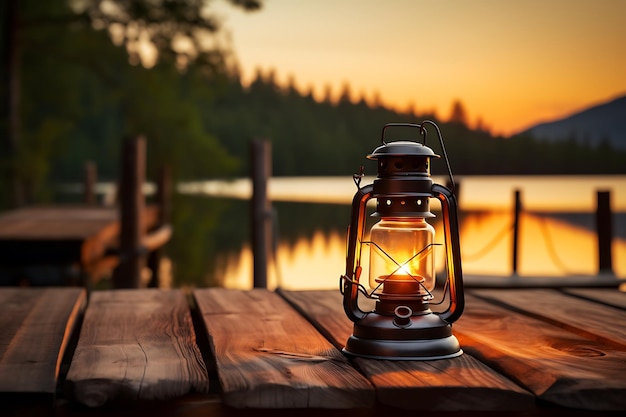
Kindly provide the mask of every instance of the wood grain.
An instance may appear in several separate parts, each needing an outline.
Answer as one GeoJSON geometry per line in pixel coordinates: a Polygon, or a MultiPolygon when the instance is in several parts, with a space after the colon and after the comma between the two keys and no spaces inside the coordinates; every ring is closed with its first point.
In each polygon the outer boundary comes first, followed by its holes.
{"type": "MultiPolygon", "coordinates": [[[[378,401],[383,404],[405,409],[420,410],[526,410],[534,407],[534,397],[511,381],[495,372],[468,354],[465,354],[458,358],[434,361],[382,361],[358,358],[353,361],[375,386],[378,401]]],[[[342,304],[342,298],[338,291],[283,291],[284,296],[309,318],[323,333],[328,335],[336,346],[342,347],[352,331],[352,324],[344,314],[342,304]]]]}
{"type": "MultiPolygon", "coordinates": [[[[61,264],[78,262],[83,268],[88,268],[91,263],[99,261],[105,254],[106,250],[116,247],[120,230],[119,215],[117,209],[109,207],[77,206],[42,206],[26,207],[0,214],[0,263],[6,265],[61,264]]],[[[146,231],[156,224],[159,213],[159,207],[152,205],[145,207],[142,230],[146,231]]]]}
{"type": "Polygon", "coordinates": [[[586,338],[545,321],[519,314],[475,297],[466,294],[466,308],[463,316],[456,324],[456,332],[464,349],[533,392],[539,399],[568,408],[595,410],[626,410],[626,350],[616,348],[594,340],[586,338]]]}
{"type": "Polygon", "coordinates": [[[68,373],[66,387],[69,396],[78,402],[88,406],[100,406],[110,402],[129,400],[164,400],[179,397],[191,392],[208,392],[208,377],[205,365],[197,345],[190,312],[184,294],[179,290],[133,289],[131,290],[97,291],[92,293],[81,331],[81,335],[68,373]]]}
{"type": "Polygon", "coordinates": [[[346,358],[283,300],[277,294],[264,290],[241,291],[212,288],[195,290],[194,296],[208,332],[221,386],[223,400],[226,405],[238,408],[336,408],[341,409],[373,406],[374,389],[357,371],[352,368],[346,358]]]}
{"type": "MultiPolygon", "coordinates": [[[[502,303],[544,321],[548,321],[557,326],[574,332],[586,337],[593,338],[606,343],[620,345],[626,348],[626,314],[622,310],[595,302],[576,298],[555,290],[535,289],[536,290],[515,289],[511,290],[477,290],[470,293],[495,303],[502,303]]],[[[620,293],[616,290],[605,290],[622,295],[626,301],[626,293],[620,293]]]]}
{"type": "Polygon", "coordinates": [[[11,288],[0,288],[0,393],[23,393],[55,395],[61,362],[72,333],[86,302],[86,292],[79,288],[11,288]]]}
{"type": "Polygon", "coordinates": [[[598,289],[590,288],[588,289],[563,289],[562,291],[567,294],[572,295],[615,307],[626,311],[626,292],[613,289],[598,289]]]}
{"type": "Polygon", "coordinates": [[[44,240],[69,240],[82,239],[97,234],[103,228],[117,221],[117,212],[114,208],[71,206],[41,206],[39,207],[27,207],[5,213],[0,216],[0,237],[6,239],[31,239],[35,238],[44,240]]]}

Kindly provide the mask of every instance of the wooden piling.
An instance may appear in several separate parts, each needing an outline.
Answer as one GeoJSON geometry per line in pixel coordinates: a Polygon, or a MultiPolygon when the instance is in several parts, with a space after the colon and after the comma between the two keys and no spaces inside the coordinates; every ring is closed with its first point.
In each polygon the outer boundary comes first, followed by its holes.
{"type": "MultiPolygon", "coordinates": [[[[171,203],[170,205],[172,190],[171,175],[169,166],[162,166],[159,172],[157,180],[157,189],[156,202],[159,208],[159,216],[157,224],[158,229],[167,233],[165,227],[170,223],[171,203]]],[[[147,286],[152,287],[159,287],[161,282],[160,269],[160,265],[164,250],[163,245],[159,245],[158,247],[150,252],[146,263],[152,274],[147,286]]],[[[166,240],[170,240],[168,235],[166,240]]],[[[171,235],[171,230],[168,231],[171,235]]],[[[146,243],[144,239],[144,245],[146,243]]]]}
{"type": "Polygon", "coordinates": [[[84,204],[89,205],[95,205],[97,201],[95,188],[97,183],[97,169],[96,164],[92,161],[87,161],[84,166],[83,191],[84,204]]]}
{"type": "Polygon", "coordinates": [[[513,231],[512,254],[512,274],[517,276],[518,266],[519,241],[520,219],[520,213],[522,209],[521,196],[521,191],[517,188],[514,193],[514,210],[513,231]]]}
{"type": "Polygon", "coordinates": [[[120,262],[113,275],[113,284],[115,288],[139,288],[141,272],[145,262],[139,251],[143,233],[145,202],[142,188],[145,180],[146,154],[146,145],[144,136],[126,138],[123,142],[121,160],[121,173],[119,193],[120,201],[120,244],[119,248],[121,253],[120,262]]]}
{"type": "Polygon", "coordinates": [[[612,214],[610,200],[610,191],[599,190],[597,193],[596,220],[596,227],[598,243],[598,273],[604,273],[613,274],[612,257],[612,243],[613,237],[612,214]]]}
{"type": "Polygon", "coordinates": [[[271,204],[268,198],[267,189],[267,183],[272,174],[271,142],[261,139],[257,139],[252,142],[251,149],[251,165],[252,187],[251,212],[251,221],[253,261],[253,286],[256,288],[267,288],[267,283],[268,261],[270,257],[272,238],[271,204]]]}

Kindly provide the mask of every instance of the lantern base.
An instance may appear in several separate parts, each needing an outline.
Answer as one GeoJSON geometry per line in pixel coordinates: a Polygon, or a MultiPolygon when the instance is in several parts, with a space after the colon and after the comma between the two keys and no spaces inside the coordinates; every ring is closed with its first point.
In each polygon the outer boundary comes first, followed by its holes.
{"type": "Polygon", "coordinates": [[[343,352],[350,356],[389,360],[433,360],[453,358],[464,354],[457,339],[452,333],[450,324],[445,322],[436,314],[429,312],[425,314],[412,316],[407,324],[400,326],[394,321],[394,317],[372,312],[354,325],[354,332],[347,341],[343,352]]]}

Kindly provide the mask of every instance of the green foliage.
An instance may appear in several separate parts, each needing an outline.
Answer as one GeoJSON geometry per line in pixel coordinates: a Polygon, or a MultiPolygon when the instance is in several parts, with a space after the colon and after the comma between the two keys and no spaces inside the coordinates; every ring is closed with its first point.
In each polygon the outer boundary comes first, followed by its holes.
{"type": "MultiPolygon", "coordinates": [[[[5,24],[0,32],[0,48],[5,56],[15,56],[10,66],[19,69],[13,76],[5,66],[0,69],[1,76],[19,87],[11,91],[6,83],[1,85],[0,155],[0,207],[7,207],[13,182],[26,193],[26,202],[46,201],[52,197],[52,184],[59,181],[75,181],[80,178],[84,161],[96,161],[100,178],[112,180],[118,177],[117,168],[122,137],[145,134],[149,142],[149,175],[153,175],[160,165],[169,164],[177,178],[193,178],[216,175],[236,169],[238,162],[228,154],[202,120],[199,107],[212,98],[214,85],[206,80],[223,77],[229,70],[232,52],[227,45],[205,44],[199,40],[217,36],[220,22],[207,12],[204,0],[171,1],[163,0],[111,1],[91,0],[71,1],[63,0],[45,1],[24,0],[0,5],[0,18],[5,24]],[[149,40],[159,53],[158,65],[150,70],[139,65],[137,40],[149,40]],[[11,115],[18,113],[18,129],[9,128],[11,115]],[[110,34],[122,35],[122,41],[115,45],[110,34]],[[190,42],[186,48],[180,48],[181,40],[190,42]]],[[[234,5],[249,10],[259,8],[260,1],[229,0],[234,5]]]]}
{"type": "MultiPolygon", "coordinates": [[[[220,20],[210,12],[210,3],[206,0],[85,0],[72,0],[73,10],[98,29],[109,28],[117,34],[128,51],[131,63],[141,62],[139,43],[147,41],[157,49],[161,59],[176,61],[185,67],[191,63],[204,68],[205,72],[212,74],[221,72],[231,53],[229,49],[207,40],[213,40],[220,29],[220,20]]],[[[261,8],[261,0],[228,0],[232,5],[251,11],[261,8]]]]}

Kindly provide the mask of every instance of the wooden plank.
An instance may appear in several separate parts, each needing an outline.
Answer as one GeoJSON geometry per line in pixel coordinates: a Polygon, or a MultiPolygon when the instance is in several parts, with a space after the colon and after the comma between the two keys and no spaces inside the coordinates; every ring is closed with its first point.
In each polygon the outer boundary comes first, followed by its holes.
{"type": "MultiPolygon", "coordinates": [[[[69,206],[41,206],[27,207],[4,213],[0,215],[0,240],[24,240],[28,241],[37,240],[44,241],[73,240],[82,240],[98,234],[109,225],[119,223],[119,215],[117,209],[109,207],[69,206]]],[[[153,226],[157,223],[160,211],[158,207],[151,205],[145,207],[142,229],[146,230],[153,226]]]]}
{"type": "MultiPolygon", "coordinates": [[[[377,398],[380,403],[404,409],[421,410],[525,410],[534,407],[534,397],[506,378],[495,372],[468,354],[464,354],[458,358],[435,361],[381,361],[358,358],[354,359],[355,363],[375,386],[377,398]]],[[[352,324],[343,312],[342,299],[339,291],[285,291],[281,293],[311,320],[338,347],[342,347],[352,331],[352,324]]]]}
{"type": "Polygon", "coordinates": [[[599,340],[606,343],[620,345],[626,349],[626,314],[619,309],[567,295],[555,290],[529,290],[516,289],[512,290],[486,290],[472,291],[471,293],[479,297],[493,302],[500,303],[543,321],[548,321],[558,326],[586,337],[599,340]]]}
{"type": "Polygon", "coordinates": [[[79,288],[24,288],[9,287],[0,289],[0,393],[42,394],[54,398],[61,362],[76,323],[79,318],[86,301],[86,291],[79,288]]]}
{"type": "MultiPolygon", "coordinates": [[[[100,261],[109,249],[118,246],[118,242],[120,227],[117,210],[113,208],[74,206],[35,206],[12,211],[0,215],[0,263],[6,266],[44,265],[62,265],[77,263],[85,270],[92,268],[91,264],[100,261]]],[[[150,230],[156,223],[159,216],[159,208],[155,206],[147,206],[143,217],[144,223],[141,230],[150,230]]]]}
{"type": "Polygon", "coordinates": [[[140,251],[149,252],[153,251],[165,245],[170,239],[172,235],[173,231],[172,226],[168,224],[164,224],[157,229],[150,232],[143,236],[142,237],[140,243],[140,251]]]}
{"type": "Polygon", "coordinates": [[[130,290],[96,291],[91,294],[89,307],[86,312],[76,350],[66,380],[66,392],[71,399],[87,406],[100,406],[110,402],[129,400],[164,400],[179,397],[191,392],[208,392],[208,377],[205,365],[197,345],[190,312],[185,295],[179,290],[134,289],[130,290]]]}
{"type": "Polygon", "coordinates": [[[27,240],[37,239],[42,240],[70,240],[83,239],[96,234],[103,228],[112,223],[116,222],[118,216],[116,210],[111,208],[76,206],[42,206],[40,207],[29,207],[5,213],[0,218],[0,238],[4,239],[27,240]]]}
{"type": "Polygon", "coordinates": [[[573,295],[590,300],[622,309],[626,311],[626,292],[613,289],[571,289],[567,288],[562,291],[567,294],[573,295]]]}
{"type": "Polygon", "coordinates": [[[226,405],[238,408],[335,408],[340,409],[373,406],[374,390],[367,380],[351,367],[347,359],[282,299],[276,294],[264,289],[245,291],[211,288],[194,290],[194,296],[208,333],[221,385],[223,401],[226,405]]]}
{"type": "Polygon", "coordinates": [[[609,288],[616,290],[624,280],[618,279],[615,275],[606,273],[600,273],[592,275],[545,276],[528,276],[510,275],[506,276],[494,275],[480,275],[464,274],[463,278],[464,282],[464,289],[474,288],[506,289],[515,288],[554,288],[609,288]]]}
{"type": "Polygon", "coordinates": [[[43,206],[39,207],[29,207],[9,212],[0,217],[0,264],[21,266],[28,265],[64,265],[76,263],[83,267],[101,258],[108,247],[113,245],[119,230],[116,211],[109,208],[74,206],[43,206]]]}
{"type": "MultiPolygon", "coordinates": [[[[622,410],[626,408],[626,349],[617,349],[600,342],[582,337],[552,324],[519,314],[467,294],[464,316],[455,325],[456,333],[464,349],[498,371],[504,373],[530,390],[541,400],[569,408],[592,410],[622,410]]],[[[579,315],[585,314],[583,310],[579,310],[579,315]]]]}

